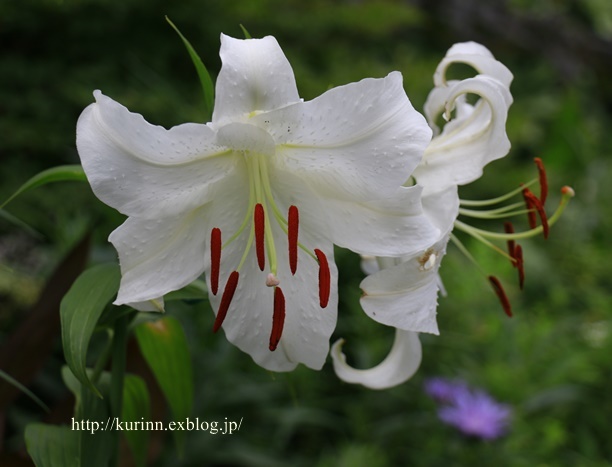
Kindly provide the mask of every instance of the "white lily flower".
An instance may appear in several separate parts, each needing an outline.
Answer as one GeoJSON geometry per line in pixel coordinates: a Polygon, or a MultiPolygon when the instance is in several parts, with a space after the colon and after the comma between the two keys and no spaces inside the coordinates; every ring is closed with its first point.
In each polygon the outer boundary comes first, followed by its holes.
{"type": "Polygon", "coordinates": [[[300,100],[291,66],[274,38],[239,40],[221,35],[222,66],[216,85],[216,103],[210,124],[187,123],[167,130],[151,124],[96,90],[96,102],[85,109],[77,124],[77,145],[84,169],[97,198],[130,217],[109,238],[118,251],[123,278],[115,304],[135,304],[152,308],[163,307],[160,296],[183,287],[205,272],[215,316],[214,330],[224,327],[227,338],[267,370],[291,371],[299,362],[318,370],[325,361],[337,314],[337,272],[333,256],[333,243],[363,254],[382,256],[413,254],[425,248],[439,234],[423,213],[420,200],[421,187],[401,187],[419,162],[432,133],[424,118],[414,110],[403,89],[401,73],[395,71],[382,79],[369,79],[333,89],[310,102],[300,100]]]}
{"type": "MultiPolygon", "coordinates": [[[[439,64],[434,75],[434,87],[425,103],[425,113],[435,134],[427,148],[422,161],[412,175],[418,185],[423,186],[423,209],[440,232],[440,236],[425,248],[411,254],[393,258],[378,258],[379,271],[365,278],[360,285],[364,293],[360,303],[366,314],[376,321],[397,328],[396,341],[388,358],[378,366],[368,370],[357,370],[348,366],[342,353],[340,340],[334,344],[332,355],[336,372],[342,380],[370,387],[386,388],[405,382],[413,375],[421,360],[421,353],[414,342],[420,332],[439,334],[436,319],[437,297],[441,282],[438,273],[459,209],[458,186],[474,181],[481,176],[484,165],[507,154],[510,146],[505,129],[507,114],[512,98],[509,89],[513,74],[482,45],[471,42],[453,45],[439,64]],[[475,77],[457,81],[447,81],[446,70],[454,63],[466,63],[479,72],[475,77]],[[435,122],[442,113],[448,122],[440,132],[435,122]],[[480,99],[473,105],[467,102],[466,94],[476,94],[480,99]],[[410,346],[402,345],[408,334],[412,342],[410,346]],[[397,375],[393,378],[385,377],[380,382],[381,370],[383,375],[397,375]]],[[[370,258],[365,264],[371,271],[373,264],[370,258]]]]}

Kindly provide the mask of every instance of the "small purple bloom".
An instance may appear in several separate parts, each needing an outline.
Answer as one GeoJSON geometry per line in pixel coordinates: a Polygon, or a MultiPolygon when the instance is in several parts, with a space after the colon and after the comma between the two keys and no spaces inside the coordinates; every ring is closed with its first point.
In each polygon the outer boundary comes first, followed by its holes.
{"type": "Polygon", "coordinates": [[[490,440],[498,438],[504,435],[507,431],[510,420],[511,413],[511,409],[508,405],[499,403],[483,391],[470,392],[466,391],[463,395],[459,396],[452,404],[442,407],[438,412],[439,418],[444,422],[457,428],[464,434],[490,440]]]}
{"type": "Polygon", "coordinates": [[[424,387],[425,392],[437,402],[442,405],[438,412],[439,418],[444,422],[457,428],[464,434],[488,440],[495,439],[507,433],[511,415],[511,407],[497,402],[483,390],[472,391],[464,381],[441,378],[431,378],[426,381],[424,387]]]}
{"type": "Polygon", "coordinates": [[[438,403],[453,403],[457,398],[461,397],[464,393],[469,392],[467,384],[461,380],[452,380],[444,378],[436,377],[434,378],[430,378],[425,381],[424,388],[425,392],[438,403]]]}

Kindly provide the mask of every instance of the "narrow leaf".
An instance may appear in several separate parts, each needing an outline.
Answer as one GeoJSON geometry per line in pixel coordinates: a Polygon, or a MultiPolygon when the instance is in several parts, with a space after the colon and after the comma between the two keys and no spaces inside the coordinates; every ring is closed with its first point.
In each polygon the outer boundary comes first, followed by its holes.
{"type": "MultiPolygon", "coordinates": [[[[126,375],[124,382],[123,397],[123,407],[121,419],[126,423],[137,422],[133,427],[138,427],[139,422],[145,424],[151,420],[150,399],[146,384],[142,378],[134,375],[126,375]]],[[[145,467],[149,440],[149,430],[145,429],[141,428],[139,429],[131,429],[123,432],[131,450],[137,467],[145,467]]]]}
{"type": "Polygon", "coordinates": [[[87,181],[84,171],[80,165],[65,165],[48,169],[41,172],[31,178],[27,181],[10,197],[0,206],[0,209],[4,208],[9,202],[22,193],[49,183],[64,181],[87,181]]]}
{"type": "Polygon", "coordinates": [[[204,95],[205,104],[206,110],[208,115],[212,115],[214,104],[214,86],[209,73],[198,54],[187,39],[182,34],[170,19],[166,15],[166,20],[177,33],[183,42],[190,56],[198,74],[204,95]]]}
{"type": "Polygon", "coordinates": [[[63,467],[68,466],[77,467],[81,467],[80,458],[79,436],[77,431],[72,431],[69,427],[48,425],[40,423],[34,423],[27,426],[25,432],[25,440],[28,453],[37,467],[63,467]]]}
{"type": "Polygon", "coordinates": [[[63,350],[68,365],[78,380],[101,398],[100,393],[89,379],[86,370],[86,359],[89,343],[97,322],[106,306],[118,291],[120,276],[119,267],[115,264],[102,264],[89,269],[82,273],[62,300],[60,310],[63,350]]]}
{"type": "Polygon", "coordinates": [[[245,37],[245,39],[252,39],[252,37],[245,27],[241,24],[239,25],[245,37]]]}
{"type": "MultiPolygon", "coordinates": [[[[184,420],[190,415],[193,402],[193,374],[188,346],[185,334],[179,321],[174,318],[168,316],[158,320],[140,324],[135,329],[135,334],[141,351],[152,371],[171,409],[173,420],[184,420]]],[[[184,432],[180,431],[173,431],[180,452],[182,451],[184,432]]]]}
{"type": "Polygon", "coordinates": [[[27,388],[4,371],[0,369],[0,377],[17,388],[26,395],[44,410],[48,413],[50,411],[47,405],[32,392],[27,388]]]}

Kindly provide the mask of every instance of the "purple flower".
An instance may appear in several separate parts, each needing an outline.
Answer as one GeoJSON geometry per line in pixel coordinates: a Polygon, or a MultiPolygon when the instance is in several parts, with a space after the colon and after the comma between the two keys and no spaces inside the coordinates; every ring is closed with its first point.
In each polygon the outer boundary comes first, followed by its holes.
{"type": "Polygon", "coordinates": [[[511,409],[508,405],[499,403],[482,390],[471,390],[463,380],[454,380],[436,377],[426,380],[424,387],[425,392],[437,402],[442,405],[438,412],[439,418],[444,422],[455,427],[467,435],[489,440],[498,438],[506,433],[509,425],[511,414],[511,409]]]}
{"type": "Polygon", "coordinates": [[[461,397],[464,393],[469,392],[467,384],[461,380],[454,380],[438,377],[430,378],[425,381],[424,388],[425,392],[438,403],[453,403],[457,397],[461,397]]]}
{"type": "Polygon", "coordinates": [[[503,436],[507,431],[510,420],[511,413],[511,409],[508,405],[499,403],[483,391],[479,391],[473,392],[467,391],[455,399],[452,404],[446,405],[439,409],[438,414],[439,418],[444,422],[455,427],[465,434],[483,439],[491,440],[503,436]]]}

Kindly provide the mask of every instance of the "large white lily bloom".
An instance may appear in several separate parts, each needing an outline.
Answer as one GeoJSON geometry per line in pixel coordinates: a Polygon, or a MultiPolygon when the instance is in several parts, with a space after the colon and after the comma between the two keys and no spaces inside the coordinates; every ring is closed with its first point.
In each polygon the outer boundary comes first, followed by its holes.
{"type": "Polygon", "coordinates": [[[187,123],[168,129],[152,125],[97,90],[94,94],[96,102],[85,109],[77,124],[77,145],[84,169],[96,197],[129,217],[109,238],[119,253],[122,277],[116,304],[129,304],[143,310],[161,306],[162,295],[185,286],[205,272],[211,303],[216,314],[215,330],[222,326],[228,339],[268,370],[289,371],[300,363],[319,370],[326,359],[337,313],[337,272],[333,257],[333,243],[364,254],[389,256],[419,252],[439,235],[422,211],[420,187],[401,187],[419,162],[432,134],[424,118],[414,110],[403,89],[401,73],[394,72],[382,79],[369,79],[333,89],[306,103],[298,95],[292,68],[274,38],[239,40],[221,35],[222,66],[216,85],[216,103],[210,124],[187,123]]]}
{"type": "Polygon", "coordinates": [[[425,114],[435,134],[413,176],[417,184],[423,187],[423,206],[427,215],[441,233],[437,239],[421,251],[395,258],[376,258],[380,270],[365,278],[360,285],[364,293],[361,302],[362,308],[374,320],[397,328],[395,343],[389,357],[378,366],[368,370],[360,370],[349,367],[341,350],[342,341],[335,342],[332,351],[335,371],[345,381],[375,388],[390,387],[404,382],[414,374],[421,360],[421,351],[417,332],[438,334],[436,319],[437,298],[440,282],[438,272],[459,208],[458,186],[472,182],[481,176],[484,165],[506,155],[510,147],[505,128],[508,109],[513,101],[509,89],[512,78],[511,72],[480,44],[470,42],[453,45],[439,64],[434,75],[434,88],[429,95],[425,105],[425,114]],[[476,76],[459,81],[448,81],[445,74],[453,63],[465,63],[479,72],[476,76]],[[448,121],[441,132],[435,124],[440,114],[448,121]],[[473,105],[465,98],[469,94],[476,94],[480,99],[473,105]]]}

